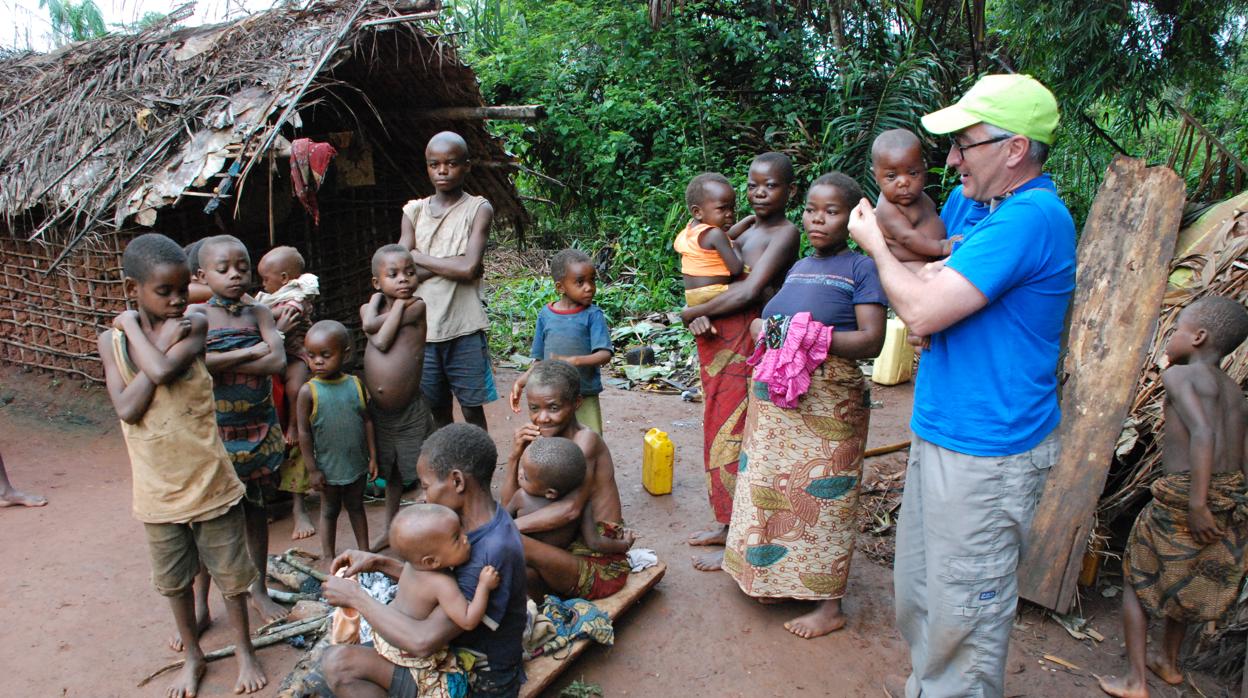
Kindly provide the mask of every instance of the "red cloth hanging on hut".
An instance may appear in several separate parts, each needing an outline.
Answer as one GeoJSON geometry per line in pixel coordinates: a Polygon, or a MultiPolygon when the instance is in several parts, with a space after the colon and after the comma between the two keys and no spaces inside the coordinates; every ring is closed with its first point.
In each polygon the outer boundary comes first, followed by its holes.
{"type": "Polygon", "coordinates": [[[314,226],[319,226],[319,211],[316,195],[330,164],[338,152],[330,143],[316,142],[304,137],[293,141],[291,145],[291,156],[290,161],[293,192],[305,209],[313,218],[314,226]]]}

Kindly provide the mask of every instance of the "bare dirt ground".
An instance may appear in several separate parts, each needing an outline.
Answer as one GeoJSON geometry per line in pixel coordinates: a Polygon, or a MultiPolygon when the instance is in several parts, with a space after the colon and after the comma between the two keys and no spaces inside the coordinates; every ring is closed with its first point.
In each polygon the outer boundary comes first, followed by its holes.
{"type": "MultiPolygon", "coordinates": [[[[12,481],[19,487],[48,496],[51,504],[41,509],[0,509],[0,616],[6,620],[0,643],[0,696],[159,696],[166,678],[136,689],[138,679],[179,656],[164,645],[173,627],[167,602],[152,589],[142,527],[130,516],[130,472],[121,433],[101,388],[0,366],[0,444],[12,481]]],[[[908,669],[907,648],[892,627],[892,571],[861,554],[855,558],[846,608],[851,618],[846,630],[811,642],[790,635],[781,624],[804,609],[798,602],[764,607],[746,598],[727,575],[692,570],[685,537],[710,523],[701,467],[700,404],[682,402],[679,397],[609,389],[602,399],[608,442],[615,457],[626,519],[645,535],[638,545],[653,548],[671,566],[662,584],[617,624],[615,647],[590,649],[548,695],[554,696],[575,679],[600,686],[603,696],[881,696],[882,677],[908,669]],[[673,496],[650,497],[640,487],[641,436],[650,426],[667,430],[676,446],[676,479],[673,496]]],[[[1078,641],[1033,607],[1020,614],[1010,652],[1006,696],[1099,696],[1094,675],[1124,671],[1117,602],[1093,591],[1086,594],[1082,612],[1106,639],[1078,641]],[[1078,667],[1073,670],[1042,658],[1048,653],[1078,667]]],[[[882,406],[872,414],[871,447],[908,439],[909,385],[873,391],[882,406]]],[[[259,651],[272,685],[258,695],[272,695],[301,652],[283,645],[259,651]]],[[[229,695],[234,679],[235,663],[228,659],[211,664],[200,695],[229,695]]],[[[500,400],[486,411],[502,454],[520,420],[500,400]]],[[[1230,696],[1231,688],[1197,675],[1199,690],[1153,685],[1154,696],[1230,696]]],[[[903,454],[869,460],[869,467],[886,486],[904,466],[903,454]]],[[[284,517],[272,523],[271,552],[290,548],[291,519],[284,517]]],[[[206,650],[230,644],[229,630],[221,621],[204,636],[206,650]]],[[[861,546],[887,554],[889,539],[864,534],[861,546]]],[[[339,546],[352,540],[345,516],[340,519],[339,546]]],[[[503,370],[498,391],[505,395],[514,375],[503,370]]],[[[225,617],[219,597],[213,596],[214,617],[225,617]]],[[[307,551],[320,549],[314,537],[300,543],[307,551]]],[[[369,519],[379,521],[381,508],[372,506],[369,519]]]]}

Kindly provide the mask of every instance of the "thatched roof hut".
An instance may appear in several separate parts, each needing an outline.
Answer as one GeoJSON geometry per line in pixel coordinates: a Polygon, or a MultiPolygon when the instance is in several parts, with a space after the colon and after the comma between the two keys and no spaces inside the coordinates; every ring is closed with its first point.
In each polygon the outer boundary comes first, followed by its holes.
{"type": "Polygon", "coordinates": [[[94,344],[97,330],[123,307],[119,253],[134,235],[153,229],[184,243],[224,231],[244,239],[255,257],[274,244],[295,244],[322,280],[321,315],[357,324],[357,308],[369,291],[368,260],[378,245],[398,240],[399,209],[405,200],[432,192],[423,168],[423,144],[439,130],[455,130],[467,139],[475,165],[465,188],[494,202],[497,225],[521,229],[528,219],[510,179],[513,161],[484,127],[483,118],[494,114],[483,104],[475,76],[437,29],[436,1],[395,3],[382,0],[325,0],[305,8],[278,8],[225,24],[184,29],[157,26],[137,35],[111,36],[44,54],[23,53],[0,62],[0,360],[102,378],[94,344]],[[319,194],[319,229],[291,197],[288,141],[298,136],[333,142],[339,153],[319,194]]]}

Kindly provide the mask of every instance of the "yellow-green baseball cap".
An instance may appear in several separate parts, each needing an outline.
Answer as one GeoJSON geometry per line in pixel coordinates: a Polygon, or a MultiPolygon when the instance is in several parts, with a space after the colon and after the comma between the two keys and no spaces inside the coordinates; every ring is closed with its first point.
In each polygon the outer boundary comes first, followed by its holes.
{"type": "Polygon", "coordinates": [[[985,75],[955,104],[922,117],[921,121],[924,128],[935,134],[945,134],[959,131],[981,122],[1051,145],[1059,120],[1058,106],[1054,95],[1038,81],[1029,75],[1007,74],[985,75]]]}

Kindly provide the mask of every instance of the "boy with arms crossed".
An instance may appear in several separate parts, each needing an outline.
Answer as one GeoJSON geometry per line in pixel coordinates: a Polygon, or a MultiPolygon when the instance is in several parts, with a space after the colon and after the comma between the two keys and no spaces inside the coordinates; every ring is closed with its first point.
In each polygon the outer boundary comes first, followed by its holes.
{"type": "Polygon", "coordinates": [[[146,233],[129,242],[123,256],[126,295],[139,306],[118,316],[112,329],[101,333],[98,345],[110,398],[120,418],[132,466],[134,516],[144,523],[152,562],[154,587],[169,599],[186,654],[185,664],[166,695],[172,698],[194,697],[208,666],[200,646],[192,583],[202,563],[221,589],[236,636],[239,674],[234,693],[253,693],[268,684],[250,641],[246,596],[259,575],[247,552],[241,503],[245,492],[217,431],[211,378],[204,363],[207,322],[201,314],[186,314],[190,275],[182,249],[168,237],[146,233]]]}
{"type": "Polygon", "coordinates": [[[380,248],[372,259],[373,285],[378,291],[360,310],[363,330],[367,337],[364,361],[364,379],[371,397],[370,406],[376,441],[376,453],[379,471],[385,479],[385,522],[381,533],[372,543],[372,550],[380,550],[388,545],[389,527],[399,508],[404,484],[402,465],[416,462],[430,427],[430,416],[420,389],[426,342],[426,304],[417,294],[417,268],[406,248],[391,243],[380,248]]]}
{"type": "Polygon", "coordinates": [[[487,429],[484,406],[497,398],[485,333],[489,326],[482,299],[481,284],[483,257],[494,212],[487,199],[464,192],[463,185],[470,168],[468,146],[462,137],[452,132],[440,132],[431,139],[425,151],[427,172],[436,192],[432,197],[410,201],[404,206],[399,244],[411,251],[411,257],[420,268],[420,285],[416,293],[427,303],[427,345],[421,386],[438,428],[452,422],[452,396],[458,401],[466,421],[487,429]]]}

